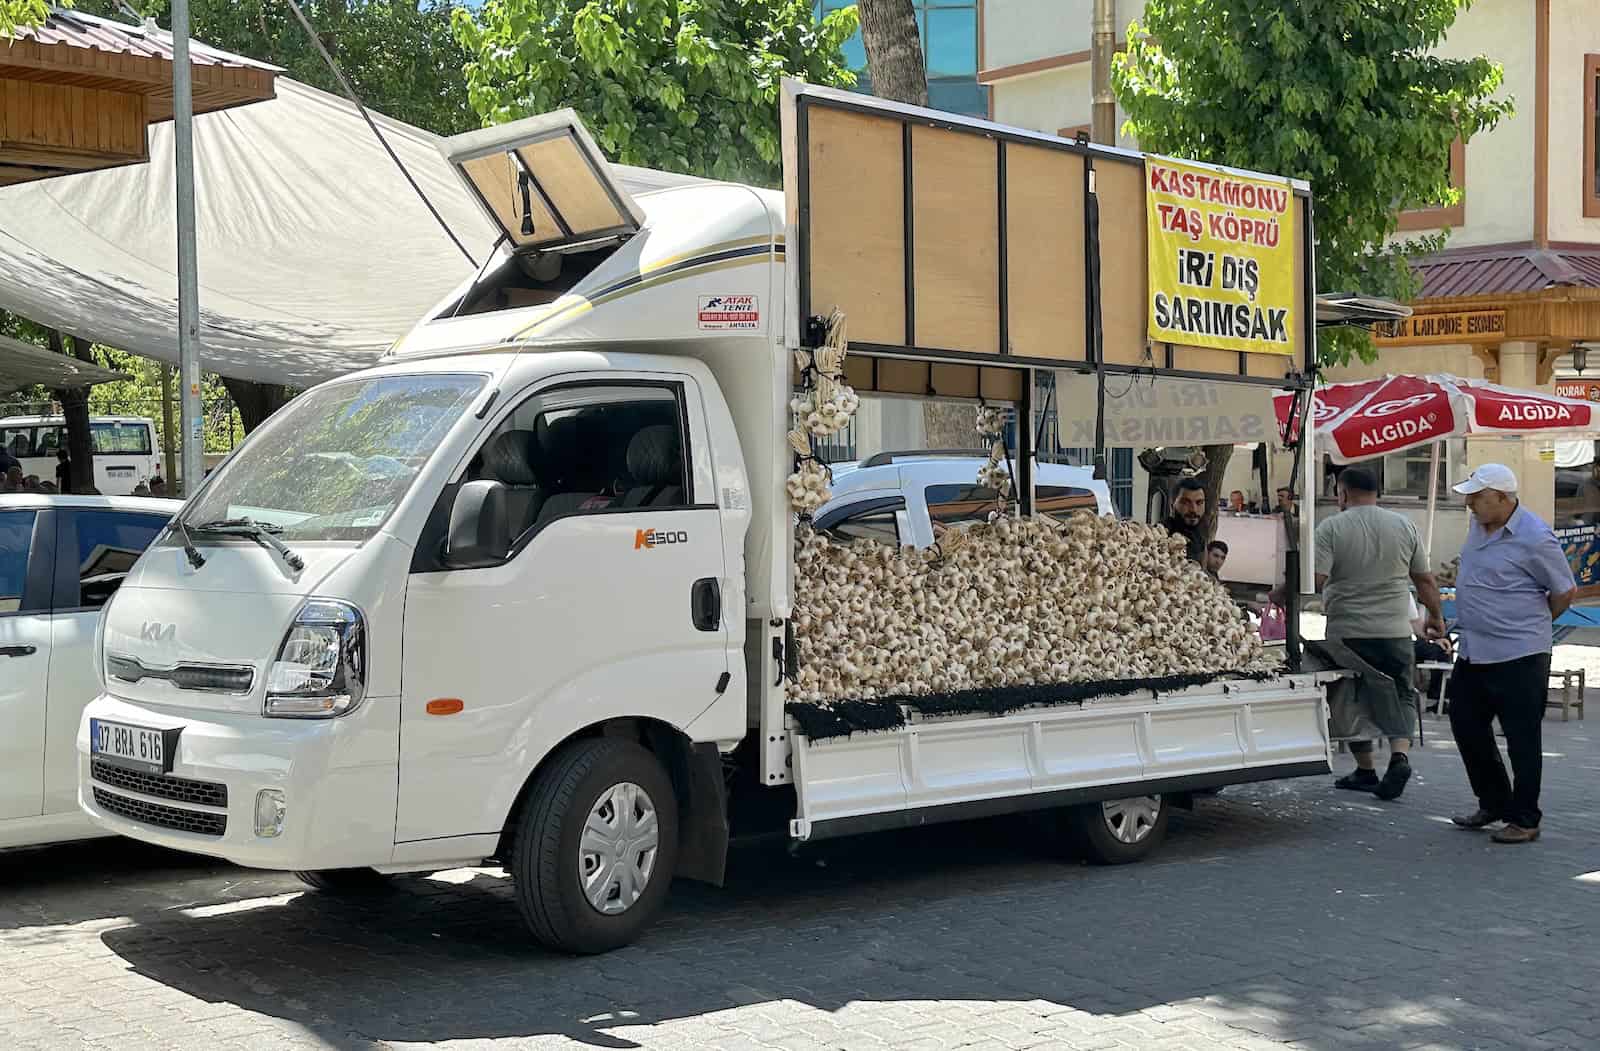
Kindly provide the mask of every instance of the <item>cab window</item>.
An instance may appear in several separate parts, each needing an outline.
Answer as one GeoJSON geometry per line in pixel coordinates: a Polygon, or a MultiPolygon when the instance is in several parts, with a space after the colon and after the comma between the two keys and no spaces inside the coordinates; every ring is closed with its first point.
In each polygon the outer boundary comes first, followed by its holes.
{"type": "Polygon", "coordinates": [[[815,529],[837,543],[846,544],[858,539],[866,539],[896,547],[902,546],[897,512],[904,510],[905,504],[902,497],[886,497],[864,501],[853,506],[834,508],[817,517],[814,522],[815,529]]]}
{"type": "Polygon", "coordinates": [[[998,494],[990,488],[973,483],[931,485],[925,489],[925,497],[931,522],[946,525],[968,524],[988,521],[989,514],[998,508],[998,494]]]}
{"type": "Polygon", "coordinates": [[[687,508],[694,504],[685,446],[687,440],[679,385],[620,384],[560,388],[537,393],[518,406],[481,446],[468,468],[468,480],[491,479],[506,486],[511,535],[515,538],[566,516],[649,509],[655,511],[687,508]]]}
{"type": "Polygon", "coordinates": [[[93,422],[91,426],[92,449],[95,454],[149,455],[152,451],[148,427],[142,424],[111,422],[93,422]]]}
{"type": "Polygon", "coordinates": [[[1096,515],[1099,511],[1099,502],[1093,491],[1079,487],[1037,485],[1035,489],[1035,508],[1038,513],[1061,519],[1080,511],[1087,511],[1096,515]]]}

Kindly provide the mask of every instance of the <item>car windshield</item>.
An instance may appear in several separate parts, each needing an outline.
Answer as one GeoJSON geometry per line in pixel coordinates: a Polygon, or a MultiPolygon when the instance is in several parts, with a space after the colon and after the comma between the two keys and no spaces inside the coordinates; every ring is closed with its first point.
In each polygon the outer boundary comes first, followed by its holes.
{"type": "Polygon", "coordinates": [[[300,395],[273,416],[220,468],[182,519],[192,530],[210,523],[246,518],[280,530],[284,540],[365,540],[378,530],[409,489],[417,475],[485,382],[482,376],[439,374],[395,376],[340,382],[300,395]]]}

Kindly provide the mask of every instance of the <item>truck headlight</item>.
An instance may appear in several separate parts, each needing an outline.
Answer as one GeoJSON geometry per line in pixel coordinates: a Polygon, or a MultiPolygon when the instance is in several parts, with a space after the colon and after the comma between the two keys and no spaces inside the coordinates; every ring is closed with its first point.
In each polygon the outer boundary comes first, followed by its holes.
{"type": "Polygon", "coordinates": [[[360,611],[348,602],[312,598],[303,605],[288,630],[268,675],[263,714],[268,717],[321,719],[344,715],[355,709],[363,700],[367,667],[365,619],[360,611]]]}

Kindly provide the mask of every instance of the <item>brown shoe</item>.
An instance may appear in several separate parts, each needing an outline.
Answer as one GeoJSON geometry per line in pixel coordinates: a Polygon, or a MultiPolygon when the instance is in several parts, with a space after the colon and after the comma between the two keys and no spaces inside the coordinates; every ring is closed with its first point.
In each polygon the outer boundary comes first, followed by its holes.
{"type": "Polygon", "coordinates": [[[1540,832],[1538,827],[1526,828],[1509,822],[1491,834],[1491,839],[1496,843],[1510,844],[1531,843],[1539,838],[1540,832]]]}

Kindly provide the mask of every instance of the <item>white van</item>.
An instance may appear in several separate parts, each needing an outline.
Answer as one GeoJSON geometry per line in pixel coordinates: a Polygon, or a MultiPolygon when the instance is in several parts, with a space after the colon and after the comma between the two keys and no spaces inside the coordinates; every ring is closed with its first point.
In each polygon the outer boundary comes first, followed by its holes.
{"type": "MultiPolygon", "coordinates": [[[[94,466],[94,485],[101,495],[129,495],[141,484],[161,475],[161,454],[154,422],[147,418],[124,416],[95,416],[90,421],[94,466]]],[[[35,474],[43,481],[55,482],[58,450],[67,446],[65,418],[61,416],[13,416],[0,419],[0,444],[20,462],[25,475],[35,474]]]]}
{"type": "MultiPolygon", "coordinates": [[[[312,388],[270,418],[211,476],[134,568],[102,617],[98,665],[105,686],[79,728],[80,804],[103,827],[142,840],[263,868],[295,870],[317,888],[357,887],[384,875],[503,862],[525,921],[539,941],[572,952],[599,952],[634,940],[660,908],[673,876],[721,882],[733,797],[758,796],[798,841],[1014,811],[1041,810],[1097,861],[1133,861],[1159,843],[1172,805],[1214,786],[1330,771],[1324,685],[1309,672],[1068,694],[1043,683],[1017,711],[953,705],[936,715],[909,714],[897,701],[859,701],[884,719],[876,730],[808,734],[786,702],[799,657],[792,642],[795,523],[788,498],[793,350],[816,337],[803,261],[827,243],[806,233],[825,205],[854,207],[874,178],[858,164],[813,169],[798,197],[738,185],[702,184],[632,198],[616,183],[576,116],[566,111],[450,139],[447,151],[502,232],[500,253],[396,345],[380,366],[312,388]],[[849,176],[852,197],[821,197],[820,178],[849,176]]],[[[817,134],[839,113],[899,146],[926,122],[992,161],[996,135],[1025,139],[1038,177],[1066,186],[1092,150],[1104,184],[1139,157],[791,83],[786,86],[786,147],[800,118],[817,134]]],[[[851,383],[858,389],[1026,403],[1036,362],[873,344],[870,310],[852,325],[851,383]]],[[[905,268],[884,266],[882,288],[904,290],[905,268]]],[[[1023,513],[1034,510],[1030,478],[1019,481],[1023,513]]],[[[921,220],[932,230],[955,194],[921,220]]]]}

